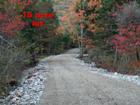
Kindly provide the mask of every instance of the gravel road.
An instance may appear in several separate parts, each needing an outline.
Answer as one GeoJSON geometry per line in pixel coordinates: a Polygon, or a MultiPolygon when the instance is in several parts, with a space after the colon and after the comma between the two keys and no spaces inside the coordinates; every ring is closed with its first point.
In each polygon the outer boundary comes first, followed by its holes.
{"type": "Polygon", "coordinates": [[[52,56],[47,59],[48,61],[49,68],[46,74],[47,79],[45,85],[46,83],[45,89],[42,96],[39,104],[37,105],[140,105],[140,87],[130,82],[116,80],[99,75],[95,73],[95,74],[90,72],[90,71],[86,65],[81,64],[80,60],[76,59],[74,54],[66,53],[68,54],[63,54],[55,56],[52,56]]]}

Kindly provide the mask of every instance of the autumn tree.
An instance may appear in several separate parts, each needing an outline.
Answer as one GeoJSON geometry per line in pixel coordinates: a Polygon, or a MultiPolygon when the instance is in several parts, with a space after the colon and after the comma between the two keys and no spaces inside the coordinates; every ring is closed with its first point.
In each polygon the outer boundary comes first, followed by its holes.
{"type": "Polygon", "coordinates": [[[10,2],[8,1],[10,0],[4,0],[6,1],[1,0],[3,1],[0,1],[0,95],[5,95],[9,90],[9,84],[8,84],[11,80],[15,80],[14,81],[21,76],[21,71],[23,67],[24,64],[23,63],[27,56],[27,54],[25,54],[25,49],[23,49],[20,45],[20,41],[21,41],[18,37],[17,39],[17,35],[26,25],[26,24],[22,19],[22,17],[20,13],[22,10],[24,6],[25,5],[19,6],[15,6],[17,5],[10,2]]]}
{"type": "MultiPolygon", "coordinates": [[[[129,60],[132,60],[134,54],[135,56],[135,57],[139,62],[140,58],[139,50],[140,42],[140,20],[139,22],[140,14],[140,8],[138,4],[136,3],[138,2],[131,2],[128,4],[123,6],[123,9],[117,12],[117,17],[116,15],[118,26],[118,33],[112,37],[112,41],[110,42],[112,42],[114,46],[113,47],[116,52],[117,53],[121,55],[129,55],[127,56],[132,59],[129,60]]],[[[127,61],[130,62],[132,61],[127,61]]]]}
{"type": "Polygon", "coordinates": [[[8,84],[11,80],[17,82],[22,74],[22,70],[26,68],[24,67],[30,66],[30,64],[34,64],[33,65],[37,63],[37,57],[43,53],[45,55],[48,51],[50,45],[51,47],[51,51],[53,51],[52,44],[52,40],[56,39],[55,34],[55,29],[57,26],[57,17],[56,17],[52,7],[53,6],[50,0],[42,2],[40,2],[37,0],[31,1],[30,5],[25,3],[18,4],[14,2],[10,2],[9,0],[4,0],[6,1],[0,1],[0,55],[0,95],[3,94],[4,96],[5,92],[8,92],[7,87],[8,84]],[[39,19],[34,17],[30,18],[25,18],[24,16],[24,12],[32,12],[34,16],[36,12],[37,13],[50,13],[54,14],[54,18],[50,19],[43,19],[45,18],[39,19]],[[33,27],[32,25],[32,21],[44,21],[45,25],[41,27],[33,27]]]}

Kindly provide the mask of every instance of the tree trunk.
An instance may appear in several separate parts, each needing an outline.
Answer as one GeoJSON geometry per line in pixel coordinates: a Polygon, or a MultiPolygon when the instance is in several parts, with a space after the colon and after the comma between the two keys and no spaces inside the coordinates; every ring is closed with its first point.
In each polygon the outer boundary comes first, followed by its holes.
{"type": "Polygon", "coordinates": [[[139,51],[137,47],[136,52],[136,56],[138,62],[140,59],[139,51]]]}
{"type": "Polygon", "coordinates": [[[36,56],[34,51],[32,51],[30,52],[31,56],[30,58],[31,64],[33,64],[33,65],[37,63],[36,56]]]}

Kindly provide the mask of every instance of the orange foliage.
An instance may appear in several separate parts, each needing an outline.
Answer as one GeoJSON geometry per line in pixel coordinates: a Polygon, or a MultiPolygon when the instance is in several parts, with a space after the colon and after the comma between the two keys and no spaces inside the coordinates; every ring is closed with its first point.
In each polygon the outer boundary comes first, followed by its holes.
{"type": "Polygon", "coordinates": [[[90,8],[97,7],[95,8],[100,8],[101,6],[101,0],[90,0],[88,3],[88,7],[90,8]]]}
{"type": "Polygon", "coordinates": [[[63,22],[65,22],[67,18],[67,16],[63,16],[59,19],[63,22]]]}
{"type": "Polygon", "coordinates": [[[131,68],[137,69],[140,68],[140,61],[135,61],[130,63],[131,68]]]}
{"type": "MultiPolygon", "coordinates": [[[[61,32],[65,30],[66,30],[71,33],[72,38],[78,38],[76,39],[72,39],[75,40],[83,41],[84,40],[79,39],[79,33],[77,29],[77,25],[79,25],[80,29],[84,29],[87,28],[87,30],[93,32],[93,33],[96,32],[96,28],[97,29],[95,24],[94,21],[98,14],[97,15],[96,11],[92,11],[94,12],[92,13],[87,17],[85,17],[85,10],[81,8],[78,9],[80,10],[76,10],[77,6],[77,4],[79,5],[81,1],[82,0],[74,0],[76,1],[72,2],[71,3],[64,11],[60,10],[61,11],[57,10],[62,14],[62,16],[60,19],[61,23],[62,26],[57,29],[60,30],[56,32],[61,32]],[[82,23],[81,22],[81,21],[85,21],[86,20],[88,24],[82,23]],[[63,25],[66,28],[62,28],[63,25]],[[81,23],[80,25],[78,24],[81,23]]],[[[87,7],[89,10],[95,8],[95,10],[98,10],[101,6],[101,0],[86,0],[86,1],[88,5],[87,7]]],[[[85,38],[86,42],[84,41],[84,46],[87,48],[92,48],[93,46],[91,42],[93,42],[89,39],[91,38],[85,38]]]]}
{"type": "Polygon", "coordinates": [[[59,26],[58,28],[57,26],[56,33],[60,33],[63,32],[64,28],[63,26],[59,26]]]}

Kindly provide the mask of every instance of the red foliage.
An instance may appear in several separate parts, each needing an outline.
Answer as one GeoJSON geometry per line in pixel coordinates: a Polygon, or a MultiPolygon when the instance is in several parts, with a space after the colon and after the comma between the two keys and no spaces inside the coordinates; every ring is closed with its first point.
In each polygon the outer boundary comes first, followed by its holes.
{"type": "Polygon", "coordinates": [[[115,67],[109,63],[105,62],[107,63],[100,61],[95,61],[96,65],[98,68],[102,68],[108,70],[110,72],[117,72],[118,68],[117,70],[117,67],[115,67]]]}
{"type": "Polygon", "coordinates": [[[6,21],[6,20],[8,16],[8,15],[1,13],[0,14],[0,21],[1,25],[0,23],[1,26],[2,22],[6,21]]]}
{"type": "Polygon", "coordinates": [[[140,25],[127,25],[129,26],[121,27],[118,29],[118,34],[114,35],[111,41],[112,44],[113,42],[113,47],[118,53],[123,54],[121,53],[126,54],[131,54],[136,52],[136,49],[139,45],[140,47],[140,25]]]}
{"type": "Polygon", "coordinates": [[[21,30],[25,25],[25,21],[24,23],[21,19],[21,16],[18,16],[18,15],[14,17],[11,17],[6,14],[4,14],[0,13],[0,32],[4,33],[5,35],[12,36],[16,33],[14,32],[21,30]]]}
{"type": "Polygon", "coordinates": [[[24,5],[22,4],[30,5],[31,4],[31,0],[9,0],[9,2],[15,4],[15,3],[19,5],[24,5]]]}

